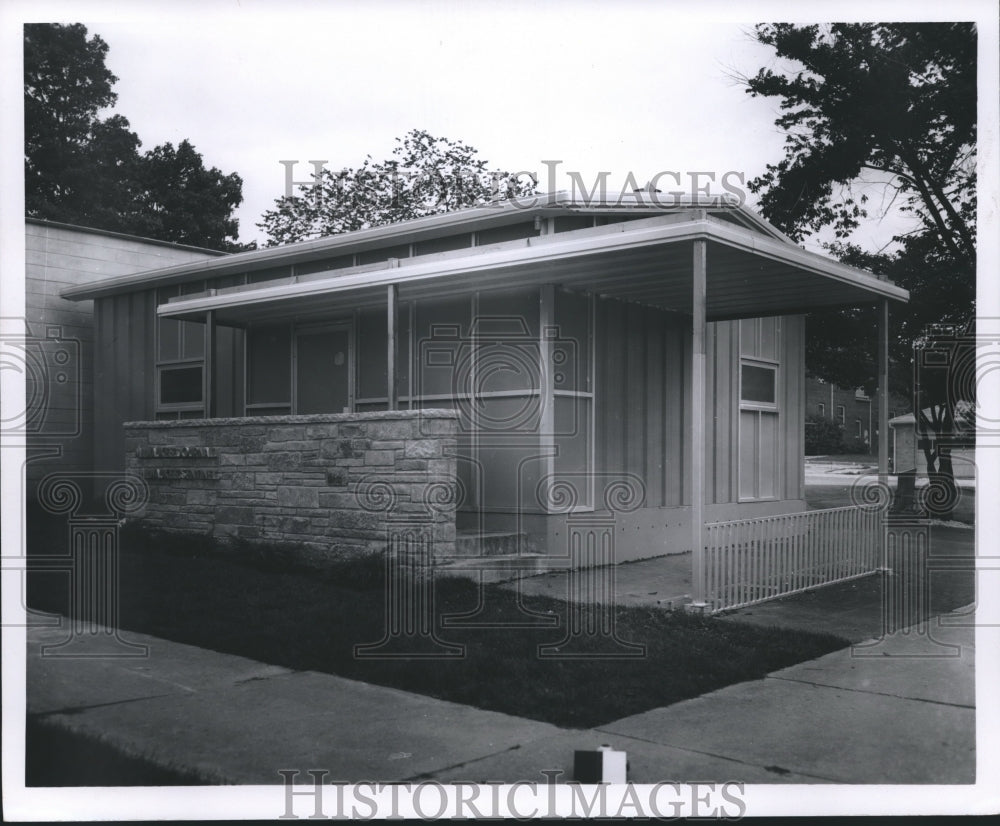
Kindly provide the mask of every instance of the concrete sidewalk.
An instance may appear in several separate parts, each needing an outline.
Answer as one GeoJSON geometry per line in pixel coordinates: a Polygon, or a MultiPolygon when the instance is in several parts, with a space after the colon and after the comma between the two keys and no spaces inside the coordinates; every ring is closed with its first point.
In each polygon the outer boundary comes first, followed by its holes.
{"type": "Polygon", "coordinates": [[[573,751],[608,743],[629,753],[629,780],[636,782],[740,781],[748,783],[972,783],[975,777],[974,632],[969,615],[955,613],[867,646],[858,646],[674,705],[653,710],[586,731],[572,730],[316,672],[298,672],[131,632],[123,637],[149,646],[148,658],[98,659],[41,657],[41,645],[61,642],[67,632],[53,627],[28,629],[28,712],[51,724],[96,737],[161,766],[196,771],[208,782],[268,784],[281,782],[279,769],[327,769],[329,780],[544,781],[543,770],[563,770],[562,780],[572,780],[573,751]]]}

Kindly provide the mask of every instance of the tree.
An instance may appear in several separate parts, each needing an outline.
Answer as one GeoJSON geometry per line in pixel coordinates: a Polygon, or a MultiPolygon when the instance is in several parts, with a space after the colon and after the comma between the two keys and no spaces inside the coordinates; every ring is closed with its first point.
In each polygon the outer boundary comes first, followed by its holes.
{"type": "MultiPolygon", "coordinates": [[[[764,215],[796,241],[821,230],[832,230],[835,238],[826,248],[843,261],[887,277],[911,291],[911,302],[891,313],[890,345],[892,390],[910,393],[912,344],[931,323],[968,323],[974,314],[975,268],[977,62],[975,25],[961,23],[917,23],[911,24],[757,25],[755,38],[794,64],[785,70],[763,69],[745,81],[749,95],[778,98],[782,113],[775,122],[786,133],[783,159],[748,184],[764,215]],[[867,216],[872,202],[863,190],[874,185],[886,188],[891,203],[912,220],[913,228],[894,237],[892,250],[865,250],[847,239],[867,216]]],[[[867,309],[810,314],[807,360],[811,373],[844,386],[875,387],[875,367],[870,342],[875,314],[867,309]]],[[[936,420],[942,428],[955,420],[953,412],[936,420]]]]}
{"type": "Polygon", "coordinates": [[[232,213],[242,200],[242,180],[234,173],[226,176],[216,168],[205,169],[200,156],[187,140],[174,149],[170,142],[140,155],[141,142],[120,113],[102,119],[98,114],[114,105],[118,97],[112,89],[118,78],[104,65],[109,47],[99,35],[89,36],[84,25],[26,24],[24,30],[25,132],[25,209],[29,216],[128,233],[146,235],[162,240],[217,249],[235,250],[245,248],[235,242],[239,226],[232,213]]]}
{"type": "Polygon", "coordinates": [[[81,216],[92,216],[103,228],[122,229],[114,206],[127,194],[127,180],[140,142],[125,118],[117,115],[101,121],[97,112],[112,106],[118,98],[111,88],[118,78],[104,66],[108,45],[97,35],[88,40],[86,27],[79,25],[26,24],[24,28],[25,132],[25,197],[27,213],[31,216],[71,222],[81,216]]]}
{"type": "Polygon", "coordinates": [[[266,211],[257,225],[267,233],[269,246],[368,228],[534,193],[534,180],[519,180],[512,173],[490,169],[487,161],[479,157],[477,150],[466,144],[413,129],[397,142],[390,158],[376,163],[369,154],[360,167],[334,171],[324,168],[302,195],[285,196],[275,200],[275,209],[266,211]]]}
{"type": "Polygon", "coordinates": [[[201,156],[187,140],[182,140],[176,149],[168,142],[146,153],[138,166],[135,182],[135,213],[132,225],[139,234],[160,238],[167,237],[178,243],[225,248],[227,238],[238,236],[238,221],[231,216],[242,200],[242,180],[235,172],[225,176],[218,168],[206,169],[201,156]]]}

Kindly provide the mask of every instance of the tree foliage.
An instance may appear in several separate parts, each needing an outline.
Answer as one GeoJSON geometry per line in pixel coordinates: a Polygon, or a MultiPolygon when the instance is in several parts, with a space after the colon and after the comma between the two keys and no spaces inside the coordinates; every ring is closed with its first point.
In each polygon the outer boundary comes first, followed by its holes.
{"type": "Polygon", "coordinates": [[[206,236],[216,239],[237,238],[238,222],[231,214],[242,201],[242,181],[236,173],[225,175],[217,168],[206,169],[201,156],[187,140],[182,140],[176,148],[168,142],[144,154],[135,179],[135,210],[133,225],[139,234],[160,238],[168,238],[179,243],[205,246],[203,240],[206,236]]]}
{"type": "Polygon", "coordinates": [[[354,231],[534,193],[534,180],[520,180],[509,172],[492,169],[472,146],[414,128],[402,138],[396,138],[396,146],[388,159],[376,162],[369,154],[358,168],[345,167],[335,171],[324,167],[302,194],[281,197],[275,201],[275,208],[264,213],[258,226],[267,233],[269,246],[354,231]]]}
{"type": "Polygon", "coordinates": [[[775,123],[785,131],[785,157],[752,183],[763,213],[793,237],[831,225],[844,236],[868,214],[865,206],[849,195],[842,198],[837,187],[855,183],[866,169],[886,177],[899,196],[903,210],[913,213],[955,260],[975,259],[976,40],[972,24],[908,24],[838,24],[827,27],[768,24],[757,26],[757,40],[776,49],[778,56],[796,61],[802,68],[789,74],[763,69],[748,82],[751,95],[780,98],[782,114],[775,123]]]}
{"type": "Polygon", "coordinates": [[[242,202],[242,180],[235,172],[227,175],[214,167],[207,169],[193,146],[185,139],[175,148],[170,142],[140,154],[141,141],[121,114],[99,117],[118,100],[113,88],[118,79],[105,65],[109,47],[99,35],[88,36],[88,29],[81,24],[64,25],[43,23],[24,26],[25,206],[29,216],[216,249],[243,249],[236,241],[238,225],[231,212],[242,202]]]}
{"type": "MultiPolygon", "coordinates": [[[[763,214],[796,241],[813,232],[832,229],[837,240],[827,246],[842,261],[886,276],[912,292],[909,305],[892,307],[891,354],[894,365],[893,390],[909,393],[912,342],[928,324],[968,319],[974,311],[975,284],[976,146],[976,28],[970,23],[915,23],[911,24],[758,25],[756,40],[775,49],[777,56],[792,63],[786,70],[764,68],[746,82],[750,95],[779,99],[781,114],[775,123],[786,133],[784,158],[748,184],[763,214]],[[889,191],[887,200],[912,219],[915,228],[896,237],[893,251],[868,251],[846,240],[868,215],[872,204],[865,191],[876,183],[889,191]]],[[[842,385],[874,389],[875,367],[872,355],[874,313],[864,309],[811,315],[807,362],[812,373],[842,385]]]]}

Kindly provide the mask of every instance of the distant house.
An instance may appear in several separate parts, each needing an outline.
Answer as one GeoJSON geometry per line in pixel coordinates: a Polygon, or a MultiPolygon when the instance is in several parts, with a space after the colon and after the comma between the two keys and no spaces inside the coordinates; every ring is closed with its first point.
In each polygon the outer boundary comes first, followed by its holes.
{"type": "MultiPolygon", "coordinates": [[[[925,454],[920,444],[922,436],[917,432],[915,416],[912,412],[890,419],[889,424],[892,435],[891,454],[894,473],[898,473],[915,470],[918,476],[927,477],[927,463],[925,454]]],[[[956,424],[956,433],[950,435],[949,441],[959,442],[951,451],[954,477],[960,479],[974,479],[976,475],[975,456],[975,449],[970,443],[974,442],[975,429],[972,423],[960,418],[956,424]]],[[[933,443],[935,434],[929,432],[926,437],[933,443]]]]}
{"type": "Polygon", "coordinates": [[[434,556],[453,554],[463,530],[526,535],[541,553],[560,554],[579,519],[612,515],[611,537],[617,561],[697,548],[706,522],[804,511],[803,464],[805,385],[803,313],[814,308],[907,300],[906,291],[885,280],[801,249],[743,205],[715,200],[664,207],[642,193],[586,202],[555,194],[517,203],[503,203],[315,240],[107,278],[63,290],[64,299],[95,302],[95,448],[102,468],[129,468],[149,483],[152,497],[142,517],[159,526],[260,539],[294,538],[318,553],[347,553],[383,545],[385,520],[430,520],[434,556]]]}
{"type": "Polygon", "coordinates": [[[65,300],[60,293],[69,288],[84,286],[108,278],[190,262],[208,260],[222,254],[213,251],[27,217],[25,224],[26,279],[25,286],[25,322],[19,331],[4,331],[24,336],[28,346],[23,350],[28,384],[25,426],[27,433],[26,481],[29,495],[33,496],[38,481],[50,471],[88,472],[95,466],[94,443],[94,325],[92,301],[65,300]]]}
{"type": "MultiPolygon", "coordinates": [[[[807,376],[805,413],[807,417],[820,417],[833,422],[841,428],[845,442],[849,447],[862,446],[864,451],[875,456],[878,452],[878,392],[870,396],[860,388],[845,388],[812,376],[807,376]]],[[[912,405],[908,400],[894,394],[889,397],[889,417],[893,418],[909,410],[912,405]]]]}

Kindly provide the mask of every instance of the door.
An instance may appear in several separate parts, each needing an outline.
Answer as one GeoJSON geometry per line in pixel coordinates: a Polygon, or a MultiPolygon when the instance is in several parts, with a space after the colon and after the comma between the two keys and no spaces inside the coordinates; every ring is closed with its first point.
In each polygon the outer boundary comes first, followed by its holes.
{"type": "Polygon", "coordinates": [[[298,331],[296,335],[295,367],[296,397],[296,414],[333,413],[350,412],[353,404],[352,377],[351,328],[346,325],[298,331]]]}

